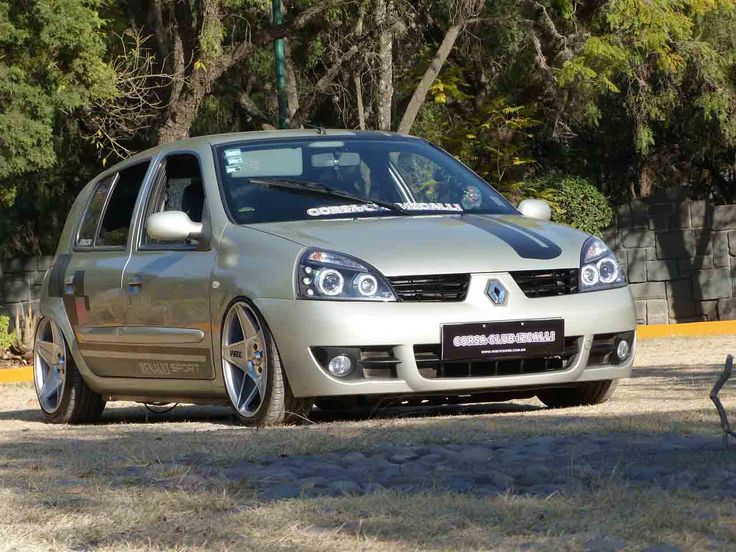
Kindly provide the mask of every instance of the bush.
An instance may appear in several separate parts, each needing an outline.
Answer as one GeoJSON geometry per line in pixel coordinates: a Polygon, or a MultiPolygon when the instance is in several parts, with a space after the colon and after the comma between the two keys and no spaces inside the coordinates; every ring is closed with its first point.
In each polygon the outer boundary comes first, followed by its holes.
{"type": "Polygon", "coordinates": [[[602,230],[609,226],[613,219],[613,212],[606,198],[594,185],[584,178],[570,175],[548,175],[519,185],[518,192],[522,199],[527,198],[545,199],[552,207],[552,221],[568,225],[591,234],[600,236],[602,230]]]}
{"type": "Polygon", "coordinates": [[[10,324],[10,320],[8,316],[0,316],[0,357],[2,357],[5,353],[9,351],[15,342],[15,334],[9,330],[10,324]]]}

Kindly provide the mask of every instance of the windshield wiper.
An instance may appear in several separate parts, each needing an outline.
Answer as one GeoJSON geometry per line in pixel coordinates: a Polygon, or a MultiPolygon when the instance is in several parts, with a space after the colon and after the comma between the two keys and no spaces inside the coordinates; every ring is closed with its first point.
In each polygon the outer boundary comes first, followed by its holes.
{"type": "Polygon", "coordinates": [[[394,203],[382,200],[371,199],[336,190],[324,184],[317,182],[277,178],[249,178],[247,182],[264,186],[269,186],[297,191],[301,193],[307,193],[350,200],[362,204],[373,204],[403,215],[410,215],[411,213],[394,203]]]}

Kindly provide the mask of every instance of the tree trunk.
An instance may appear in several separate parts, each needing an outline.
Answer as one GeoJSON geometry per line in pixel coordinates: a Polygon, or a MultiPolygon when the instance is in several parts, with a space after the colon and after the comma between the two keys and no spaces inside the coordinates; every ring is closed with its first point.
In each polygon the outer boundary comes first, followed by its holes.
{"type": "Polygon", "coordinates": [[[431,86],[438,76],[462,29],[463,24],[455,24],[448,29],[443,40],[434,57],[415,90],[404,113],[398,128],[399,133],[408,134],[411,130],[421,107],[424,103],[431,86]]]}
{"type": "Polygon", "coordinates": [[[290,44],[288,39],[284,39],[285,75],[286,89],[289,117],[292,118],[299,108],[298,85],[290,50],[290,44]]]}
{"type": "MultiPolygon", "coordinates": [[[[205,76],[196,79],[196,72],[190,82],[185,85],[176,100],[172,102],[168,117],[159,129],[158,140],[159,145],[187,138],[202,101],[210,85],[209,79],[205,76]]],[[[201,74],[201,69],[196,71],[201,74]]]]}
{"type": "Polygon", "coordinates": [[[357,109],[358,121],[358,125],[360,130],[366,130],[365,113],[363,99],[362,80],[360,74],[356,72],[353,77],[355,87],[356,95],[357,109]]]}
{"type": "Polygon", "coordinates": [[[379,33],[378,78],[376,102],[377,128],[381,130],[391,130],[391,113],[393,94],[393,26],[389,20],[393,11],[392,0],[376,0],[375,18],[379,33]]]}
{"type": "MultiPolygon", "coordinates": [[[[359,130],[366,130],[365,113],[363,98],[363,91],[361,74],[362,62],[356,69],[354,73],[353,78],[355,88],[357,109],[359,130]]],[[[356,24],[355,31],[357,40],[361,40],[363,32],[365,7],[362,3],[359,12],[359,16],[356,24]]]]}

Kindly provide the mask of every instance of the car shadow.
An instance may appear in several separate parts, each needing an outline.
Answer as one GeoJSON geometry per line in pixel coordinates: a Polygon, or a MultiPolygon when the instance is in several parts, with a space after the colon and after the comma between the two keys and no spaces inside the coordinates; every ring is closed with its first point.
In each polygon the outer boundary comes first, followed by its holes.
{"type": "MultiPolygon", "coordinates": [[[[498,403],[457,404],[445,405],[372,407],[325,411],[315,407],[304,423],[327,423],[343,421],[355,421],[379,419],[421,418],[441,416],[467,416],[526,412],[545,409],[543,406],[510,402],[498,403]]],[[[185,422],[210,423],[221,425],[239,425],[238,419],[229,407],[217,406],[180,405],[168,412],[156,413],[148,411],[144,406],[114,407],[106,409],[97,425],[174,423],[185,422]]],[[[39,409],[25,409],[0,411],[0,421],[19,421],[42,422],[43,417],[39,409]]]]}

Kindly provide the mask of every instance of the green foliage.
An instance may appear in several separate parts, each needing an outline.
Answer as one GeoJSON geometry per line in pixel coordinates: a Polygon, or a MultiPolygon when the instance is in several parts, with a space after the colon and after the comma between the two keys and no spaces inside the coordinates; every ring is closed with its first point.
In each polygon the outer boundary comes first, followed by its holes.
{"type": "Polygon", "coordinates": [[[104,60],[106,52],[103,32],[103,22],[98,13],[101,0],[57,0],[53,2],[27,2],[19,0],[0,0],[0,132],[0,182],[4,182],[0,191],[0,200],[7,204],[13,201],[15,193],[7,178],[54,166],[57,160],[53,137],[56,127],[63,118],[73,111],[88,105],[94,98],[108,98],[116,94],[114,72],[104,60]]]}
{"type": "Polygon", "coordinates": [[[447,84],[440,78],[433,86],[434,106],[425,103],[414,131],[419,135],[434,141],[467,163],[482,177],[495,185],[502,191],[510,190],[536,161],[530,156],[530,141],[533,135],[531,131],[540,125],[541,121],[535,118],[535,108],[522,105],[511,105],[508,98],[502,97],[493,98],[478,108],[474,116],[453,121],[452,126],[443,123],[440,110],[436,106],[451,101],[463,101],[468,97],[461,89],[456,79],[447,84]]]}
{"type": "Polygon", "coordinates": [[[0,355],[5,352],[6,352],[12,347],[15,342],[15,333],[9,329],[10,327],[10,318],[4,315],[0,317],[0,355]]]}
{"type": "Polygon", "coordinates": [[[632,123],[631,134],[636,150],[646,156],[657,141],[658,128],[666,128],[681,106],[685,93],[694,106],[700,108],[696,115],[722,128],[722,138],[732,146],[736,137],[736,118],[732,107],[736,98],[736,91],[730,69],[733,65],[733,49],[724,50],[718,41],[709,40],[710,25],[717,26],[728,20],[732,23],[735,3],[731,0],[612,0],[595,13],[591,27],[592,32],[577,53],[563,65],[558,74],[559,85],[572,91],[577,98],[579,120],[595,125],[601,122],[601,96],[608,94],[624,94],[621,100],[632,123]]]}
{"type": "Polygon", "coordinates": [[[577,176],[552,174],[517,185],[516,192],[520,199],[532,198],[543,199],[549,203],[552,209],[552,221],[572,226],[582,231],[595,235],[600,235],[603,229],[610,225],[613,219],[613,212],[606,198],[595,186],[585,179],[577,176]]]}

